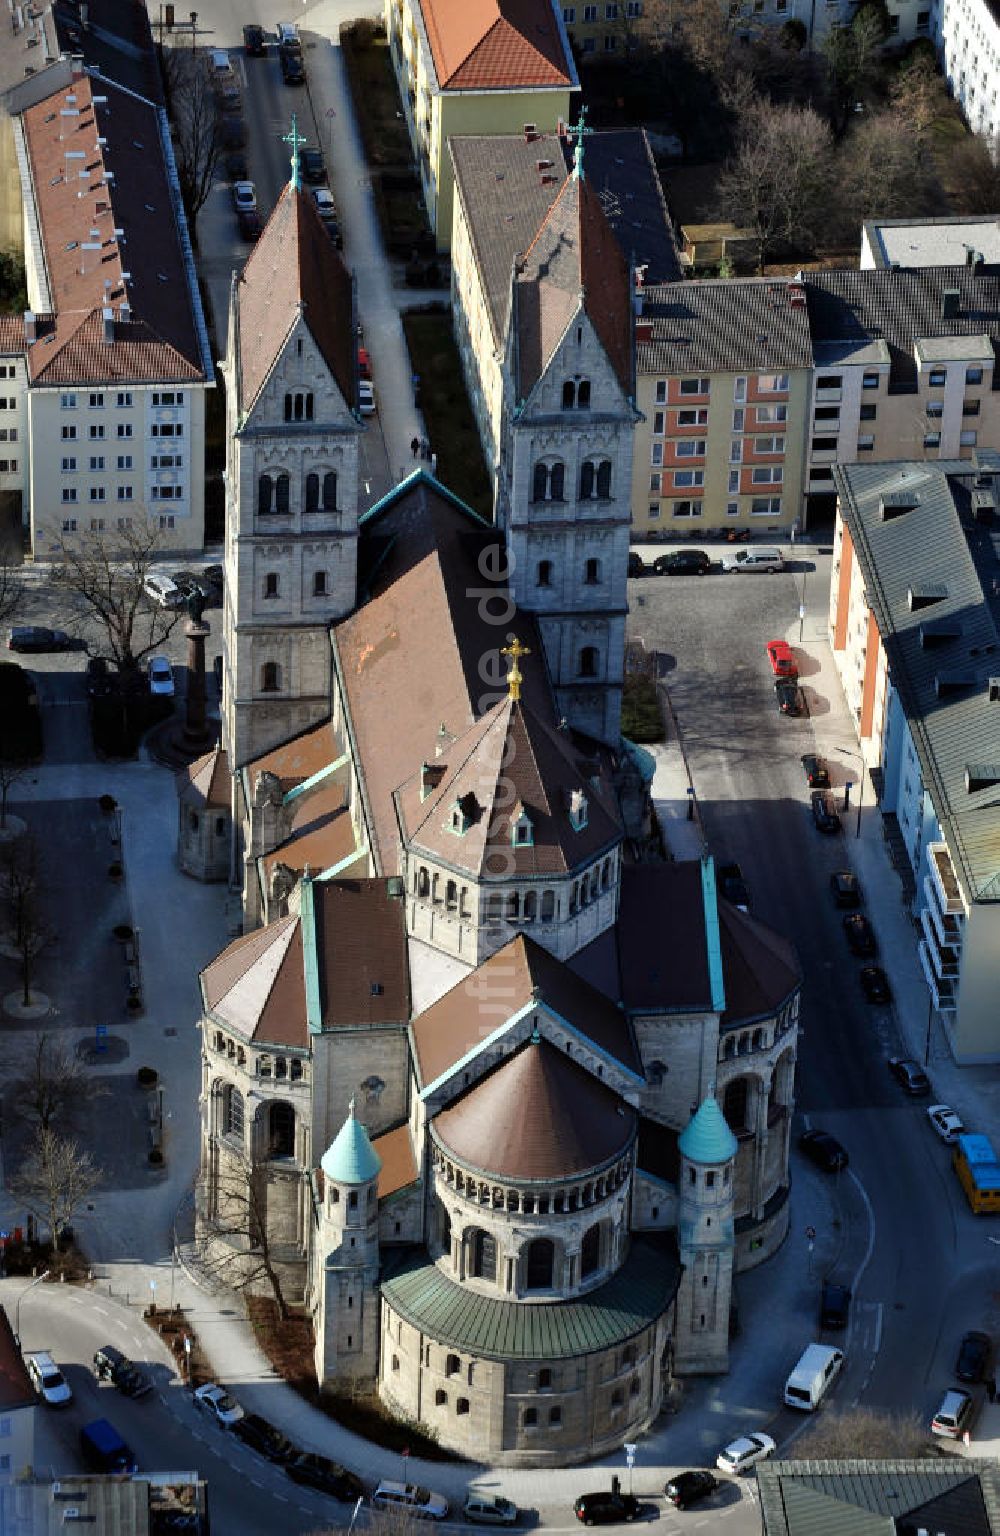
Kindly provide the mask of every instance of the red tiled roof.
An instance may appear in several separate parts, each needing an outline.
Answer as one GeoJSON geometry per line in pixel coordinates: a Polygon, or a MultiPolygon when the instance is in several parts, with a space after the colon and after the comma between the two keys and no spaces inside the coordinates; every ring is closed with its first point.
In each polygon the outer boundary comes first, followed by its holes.
{"type": "Polygon", "coordinates": [[[195,381],[205,377],[189,277],[160,138],[160,118],[156,107],[102,78],[96,81],[85,75],[24,111],[22,118],[53,314],[38,319],[38,339],[28,347],[29,374],[33,382],[195,381]],[[113,309],[112,340],[105,340],[102,308],[113,309]],[[128,306],[129,318],[121,318],[122,305],[128,306]]]}
{"type": "Polygon", "coordinates": [[[291,914],[234,941],[200,974],[207,1009],[219,1022],[250,1041],[307,1048],[308,1038],[302,941],[298,914],[291,914]]]}
{"type": "Polygon", "coordinates": [[[256,774],[269,771],[277,777],[285,794],[343,755],[332,724],[328,718],[242,765],[249,778],[251,794],[256,774]]]}
{"type": "Polygon", "coordinates": [[[528,707],[507,697],[460,739],[448,746],[432,767],[441,773],[435,787],[422,799],[420,772],[401,789],[398,798],[405,835],[417,847],[477,876],[563,874],[584,864],[616,841],[621,833],[610,786],[594,788],[589,779],[601,761],[585,762],[569,732],[549,728],[528,707]],[[576,792],[586,795],[588,819],[578,832],[570,822],[570,796],[576,792]],[[532,842],[514,845],[511,824],[522,812],[531,820],[532,842]],[[469,810],[470,826],[460,835],[451,830],[451,812],[458,802],[469,810]]]}
{"type": "Polygon", "coordinates": [[[377,1198],[381,1200],[413,1184],[417,1177],[417,1166],[413,1152],[408,1124],[404,1123],[392,1130],[372,1139],[372,1146],[380,1158],[382,1164],[377,1181],[377,1198]]]}
{"type": "Polygon", "coordinates": [[[518,391],[525,399],[543,373],[579,306],[583,306],[595,329],[624,392],[632,393],[632,316],[629,267],[601,206],[599,194],[584,176],[569,175],[517,270],[513,286],[518,353],[518,391]]]}
{"type": "Polygon", "coordinates": [[[287,183],[237,283],[241,408],[245,413],[252,407],[300,313],[349,407],[356,405],[356,365],[352,281],[308,194],[287,183]]]}
{"type": "Polygon", "coordinates": [[[549,0],[421,0],[421,8],[439,86],[447,90],[511,90],[530,87],[569,87],[573,80],[571,60],[567,57],[549,0]]]}
{"type": "Polygon", "coordinates": [[[625,1152],[636,1135],[637,1112],[603,1083],[549,1042],[532,1040],[470,1090],[461,1099],[434,1117],[433,1135],[467,1167],[500,1177],[531,1180],[568,1178],[600,1167],[625,1152]]]}
{"type": "Polygon", "coordinates": [[[23,315],[0,315],[0,353],[23,353],[25,346],[25,331],[23,315]]]}
{"type": "Polygon", "coordinates": [[[356,841],[352,819],[345,805],[343,787],[328,778],[296,799],[290,834],[286,840],[262,859],[268,877],[277,863],[285,864],[300,876],[308,865],[314,875],[321,874],[355,851],[356,841]]]}
{"type": "Polygon", "coordinates": [[[410,1012],[404,900],[389,894],[386,880],[380,879],[313,881],[312,889],[315,911],[317,960],[323,1029],[390,1023],[406,1024],[410,1012]]]}

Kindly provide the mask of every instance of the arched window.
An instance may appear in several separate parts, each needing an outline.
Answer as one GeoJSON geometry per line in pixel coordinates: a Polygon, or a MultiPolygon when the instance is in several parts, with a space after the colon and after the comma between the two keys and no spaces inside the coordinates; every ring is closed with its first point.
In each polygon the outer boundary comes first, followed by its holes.
{"type": "Polygon", "coordinates": [[[439,1388],[435,1393],[435,1406],[447,1406],[447,1395],[445,1391],[439,1388]]]}
{"type": "Polygon", "coordinates": [[[589,380],[584,379],[579,381],[577,385],[577,394],[576,403],[579,408],[589,408],[591,400],[591,385],[589,380]]]}
{"type": "Polygon", "coordinates": [[[276,692],[280,690],[280,669],[278,663],[271,661],[263,663],[261,671],[261,692],[276,692]]]}
{"type": "Polygon", "coordinates": [[[549,560],[542,560],[537,564],[536,583],[537,587],[547,587],[551,586],[552,569],[552,562],[549,560]]]}
{"type": "Polygon", "coordinates": [[[576,402],[576,387],[574,382],[570,380],[566,380],[563,384],[562,393],[562,405],[564,409],[572,409],[576,402]]]}
{"type": "Polygon", "coordinates": [[[310,392],[305,395],[305,419],[310,421],[314,419],[314,395],[310,392]]]}
{"type": "Polygon", "coordinates": [[[549,1411],[548,1419],[550,1426],[556,1426],[561,1425],[562,1420],[561,1413],[561,1406],[555,1405],[549,1411]]]}
{"type": "Polygon", "coordinates": [[[579,657],[578,675],[582,677],[597,677],[598,652],[595,647],[589,646],[581,649],[579,657]]]}
{"type": "Polygon", "coordinates": [[[244,1136],[244,1102],[241,1094],[233,1085],[227,1085],[224,1090],[223,1101],[223,1134],[242,1140],[244,1136]]]}
{"type": "Polygon", "coordinates": [[[458,893],[457,882],[451,879],[446,882],[445,897],[446,910],[453,911],[457,909],[458,893]]]}
{"type": "Polygon", "coordinates": [[[554,1244],[550,1239],[540,1238],[532,1241],[527,1249],[526,1290],[547,1290],[552,1288],[554,1264],[554,1244]]]}
{"type": "Polygon", "coordinates": [[[293,408],[293,398],[291,393],[286,393],[284,397],[284,420],[287,422],[292,420],[293,408]]]}
{"type": "Polygon", "coordinates": [[[602,866],[601,875],[601,881],[602,889],[608,889],[610,885],[611,873],[611,858],[606,858],[602,866]]]}
{"type": "Polygon", "coordinates": [[[534,920],[537,914],[537,893],[534,891],[529,891],[525,894],[523,906],[523,916],[526,921],[534,920]]]}
{"type": "Polygon", "coordinates": [[[460,1373],[461,1367],[461,1363],[459,1357],[453,1353],[448,1353],[446,1360],[446,1365],[445,1372],[446,1376],[450,1376],[460,1373]]]}
{"type": "Polygon", "coordinates": [[[519,892],[513,891],[508,894],[506,902],[506,917],[508,921],[517,921],[519,914],[519,892]]]}
{"type": "Polygon", "coordinates": [[[294,421],[302,421],[304,417],[304,396],[300,393],[296,393],[294,397],[294,421]]]}
{"type": "Polygon", "coordinates": [[[579,499],[584,500],[593,499],[595,486],[595,466],[592,460],[585,460],[581,467],[579,499]]]}
{"type": "Polygon", "coordinates": [[[295,1112],[292,1106],[282,1101],[274,1101],[268,1107],[268,1155],[273,1158],[292,1157],[295,1151],[295,1112]]]}
{"type": "Polygon", "coordinates": [[[472,1274],[478,1278],[495,1282],[497,1270],[497,1254],[495,1241],[491,1234],[481,1229],[475,1229],[471,1239],[471,1262],[472,1274]]]}
{"type": "Polygon", "coordinates": [[[329,471],[324,474],[323,481],[323,511],[336,511],[337,503],[337,473],[329,471]]]}
{"type": "Polygon", "coordinates": [[[313,512],[317,510],[319,505],[319,477],[317,473],[311,472],[305,477],[305,502],[304,511],[313,512]]]}
{"type": "Polygon", "coordinates": [[[561,462],[557,462],[551,466],[550,481],[550,499],[556,501],[562,501],[564,497],[565,467],[561,462]]]}
{"type": "Polygon", "coordinates": [[[443,1203],[439,1202],[440,1212],[440,1234],[442,1251],[446,1254],[451,1254],[451,1222],[450,1217],[443,1203]]]}
{"type": "Polygon", "coordinates": [[[600,583],[600,563],[598,559],[594,558],[588,558],[585,563],[585,571],[584,578],[585,584],[591,585],[600,583]]]}
{"type": "Polygon", "coordinates": [[[542,895],[541,908],[541,921],[553,921],[555,908],[555,901],[554,892],[550,890],[545,890],[542,895]]]}
{"type": "Polygon", "coordinates": [[[529,1407],[524,1409],[523,1416],[523,1427],[530,1428],[537,1426],[537,1409],[529,1407]]]}
{"type": "Polygon", "coordinates": [[[290,476],[286,473],[280,473],[277,478],[275,488],[275,511],[279,514],[287,514],[290,506],[290,476]]]}
{"type": "Polygon", "coordinates": [[[258,515],[266,515],[272,512],[273,506],[273,500],[274,484],[272,478],[269,474],[262,474],[258,481],[258,515]]]}
{"type": "Polygon", "coordinates": [[[428,871],[426,867],[420,866],[417,877],[417,892],[418,896],[425,898],[429,895],[430,888],[428,871]]]}
{"type": "Polygon", "coordinates": [[[611,495],[611,481],[612,465],[610,460],[600,460],[597,467],[597,479],[596,494],[599,499],[609,499],[611,495]]]}
{"type": "Polygon", "coordinates": [[[746,1077],[736,1079],[726,1087],[723,1105],[723,1112],[726,1120],[735,1133],[749,1129],[747,1123],[749,1100],[749,1083],[746,1077]]]}
{"type": "Polygon", "coordinates": [[[456,1402],[456,1415],[463,1415],[468,1414],[470,1410],[470,1404],[468,1399],[464,1397],[459,1397],[456,1402]]]}
{"type": "Polygon", "coordinates": [[[548,466],[543,463],[535,463],[533,474],[532,500],[536,502],[547,499],[549,475],[548,466]]]}
{"type": "Polygon", "coordinates": [[[581,1278],[585,1278],[599,1269],[600,1265],[600,1254],[601,1242],[600,1225],[596,1223],[587,1230],[584,1236],[581,1248],[581,1265],[580,1270],[581,1278]]]}

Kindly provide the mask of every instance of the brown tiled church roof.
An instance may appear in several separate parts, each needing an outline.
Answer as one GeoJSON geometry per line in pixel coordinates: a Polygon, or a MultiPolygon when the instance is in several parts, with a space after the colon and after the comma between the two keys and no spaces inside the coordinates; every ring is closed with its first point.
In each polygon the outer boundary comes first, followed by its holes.
{"type": "Polygon", "coordinates": [[[405,1123],[372,1139],[372,1146],[382,1162],[377,1182],[377,1198],[381,1200],[413,1184],[417,1177],[417,1165],[413,1153],[409,1124],[405,1123]]]}
{"type": "Polygon", "coordinates": [[[250,794],[258,773],[269,772],[277,777],[285,794],[326,767],[342,754],[331,720],[327,719],[248,761],[242,770],[247,776],[250,794]]]}
{"type": "Polygon", "coordinates": [[[298,915],[291,914],[234,941],[200,974],[206,1011],[219,1022],[250,1041],[307,1048],[308,1038],[302,940],[298,915]]]}
{"type": "Polygon", "coordinates": [[[573,69],[564,47],[551,5],[532,0],[421,0],[421,10],[440,88],[458,90],[511,90],[520,87],[570,87],[573,69]]]}
{"type": "Polygon", "coordinates": [[[778,932],[721,898],[718,903],[721,947],[726,1004],[720,1023],[724,1026],[774,1013],[801,984],[801,972],[794,946],[778,932]]]}
{"type": "Polygon", "coordinates": [[[434,788],[422,799],[422,771],[413,777],[399,793],[398,799],[405,836],[420,849],[476,876],[562,875],[585,864],[617,841],[621,831],[610,787],[592,784],[590,775],[600,771],[600,760],[584,760],[569,732],[550,728],[527,706],[507,696],[429,767],[435,778],[434,788]],[[570,800],[575,793],[586,796],[586,822],[577,832],[570,818],[570,800]],[[522,813],[530,820],[532,841],[525,845],[512,843],[513,822],[522,813]],[[468,820],[467,831],[452,831],[452,810],[458,805],[468,820]]]}
{"type": "Polygon", "coordinates": [[[424,1011],[411,1025],[414,1061],[423,1087],[435,1081],[517,1013],[537,1000],[634,1073],[641,1073],[641,1065],[627,1019],[614,1002],[578,976],[528,936],[518,935],[424,1011]]]}
{"type": "Polygon", "coordinates": [[[532,1040],[433,1120],[433,1133],[440,1143],[467,1167],[502,1178],[538,1180],[568,1178],[598,1168],[626,1151],[636,1135],[637,1113],[613,1091],[549,1042],[532,1040]]]}
{"type": "Polygon", "coordinates": [[[513,317],[516,332],[518,367],[517,387],[519,398],[526,398],[542,375],[580,306],[584,306],[624,392],[632,395],[632,318],[629,266],[605,216],[598,193],[584,175],[572,175],[566,180],[514,276],[513,317]]]}
{"type": "Polygon", "coordinates": [[[349,407],[356,406],[356,345],[351,278],[306,192],[287,183],[237,283],[241,409],[244,413],[251,408],[300,313],[349,407]]]}

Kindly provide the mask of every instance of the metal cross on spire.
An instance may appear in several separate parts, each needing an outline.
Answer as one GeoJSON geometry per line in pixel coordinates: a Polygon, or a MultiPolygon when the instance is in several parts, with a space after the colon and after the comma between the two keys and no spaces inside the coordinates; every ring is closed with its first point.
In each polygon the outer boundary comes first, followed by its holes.
{"type": "Polygon", "coordinates": [[[291,128],[289,133],[282,136],[282,141],[290,145],[292,150],[291,157],[292,174],[290,183],[293,189],[301,190],[299,158],[299,150],[308,142],[304,135],[300,134],[297,124],[297,115],[293,113],[291,119],[291,128]]]}
{"type": "Polygon", "coordinates": [[[584,181],[584,141],[586,137],[592,135],[596,130],[585,125],[586,105],[580,105],[578,124],[567,126],[566,131],[568,136],[576,139],[574,154],[574,163],[573,176],[575,180],[584,181]]]}
{"type": "Polygon", "coordinates": [[[511,658],[511,665],[507,675],[508,691],[509,697],[516,702],[520,700],[523,677],[519,665],[520,657],[532,654],[531,650],[520,642],[519,637],[513,636],[510,644],[501,648],[501,654],[511,658]]]}

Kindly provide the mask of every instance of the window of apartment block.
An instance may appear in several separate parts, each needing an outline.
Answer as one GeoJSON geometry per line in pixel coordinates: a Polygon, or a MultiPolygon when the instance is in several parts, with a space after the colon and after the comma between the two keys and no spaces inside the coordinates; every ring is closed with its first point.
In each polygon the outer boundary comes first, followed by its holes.
{"type": "Polygon", "coordinates": [[[662,404],[666,403],[667,395],[667,382],[664,380],[658,380],[655,386],[655,404],[662,404]]]}
{"type": "Polygon", "coordinates": [[[842,380],[841,376],[833,374],[834,375],[821,375],[817,377],[816,384],[817,389],[827,390],[828,389],[840,389],[842,386],[842,380]]]}
{"type": "Polygon", "coordinates": [[[79,497],[75,487],[63,487],[61,493],[61,499],[63,503],[75,503],[79,497]]]}
{"type": "Polygon", "coordinates": [[[869,451],[873,450],[874,444],[874,437],[870,436],[859,436],[857,442],[858,452],[869,451]]]}
{"type": "Polygon", "coordinates": [[[966,399],[963,403],[963,408],[962,413],[963,417],[979,417],[982,403],[977,399],[966,399]]]}
{"type": "Polygon", "coordinates": [[[64,393],[60,395],[60,407],[65,410],[75,409],[77,402],[75,393],[64,393]]]}
{"type": "Polygon", "coordinates": [[[565,24],[570,25],[575,23],[576,16],[575,7],[563,7],[563,19],[565,24]]]}
{"type": "Polygon", "coordinates": [[[629,19],[638,19],[642,16],[643,12],[642,0],[627,0],[626,9],[626,13],[629,19]]]}
{"type": "Polygon", "coordinates": [[[966,370],[965,380],[968,385],[980,385],[983,381],[983,369],[980,367],[971,367],[966,370]]]}
{"type": "Polygon", "coordinates": [[[589,4],[584,6],[584,22],[596,22],[598,15],[598,8],[596,4],[589,4]]]}
{"type": "Polygon", "coordinates": [[[703,395],[709,393],[710,383],[709,378],[689,378],[680,380],[679,390],[681,395],[703,395]]]}
{"type": "Polygon", "coordinates": [[[654,435],[661,436],[664,434],[665,426],[665,412],[661,411],[654,412],[653,431],[654,435]]]}
{"type": "Polygon", "coordinates": [[[655,472],[650,475],[650,480],[649,489],[651,493],[658,493],[661,488],[661,476],[659,472],[655,472]]]}
{"type": "Polygon", "coordinates": [[[814,417],[815,421],[839,421],[840,415],[840,411],[839,406],[817,406],[814,413],[814,417]]]}
{"type": "Polygon", "coordinates": [[[117,486],[117,500],[125,502],[133,500],[133,486],[125,484],[117,486]]]}
{"type": "Polygon", "coordinates": [[[681,409],[677,414],[677,427],[703,426],[708,424],[708,410],[704,408],[681,409]]]}
{"type": "Polygon", "coordinates": [[[753,452],[757,454],[783,454],[785,447],[784,437],[771,435],[755,437],[752,442],[753,452]]]}
{"type": "Polygon", "coordinates": [[[124,439],[131,438],[133,434],[132,423],[118,423],[116,430],[118,439],[124,439]]]}
{"type": "Polygon", "coordinates": [[[742,460],[743,445],[742,440],[737,438],[731,441],[729,458],[731,463],[739,464],[742,460]]]}
{"type": "Polygon", "coordinates": [[[929,400],[926,405],[926,412],[928,416],[932,418],[940,418],[943,414],[943,402],[929,400]]]}
{"type": "Polygon", "coordinates": [[[90,409],[98,409],[103,408],[105,402],[103,393],[90,393],[88,399],[90,409]]]}
{"type": "Polygon", "coordinates": [[[747,396],[747,378],[744,376],[737,376],[734,382],[734,402],[737,404],[745,403],[747,396]]]}
{"type": "Polygon", "coordinates": [[[686,439],[676,443],[675,450],[677,458],[695,458],[704,456],[706,449],[706,440],[686,439]]]}
{"type": "Polygon", "coordinates": [[[817,452],[836,451],[838,440],[836,436],[823,436],[821,437],[813,437],[811,445],[812,451],[817,452]]]}
{"type": "Polygon", "coordinates": [[[964,447],[967,446],[975,446],[977,442],[977,432],[974,430],[963,430],[960,434],[960,445],[964,447]]]}
{"type": "Polygon", "coordinates": [[[618,5],[617,0],[607,0],[605,7],[605,20],[610,21],[617,20],[618,16],[618,5]]]}
{"type": "Polygon", "coordinates": [[[786,372],[778,374],[762,374],[757,377],[758,391],[765,393],[782,393],[787,392],[789,385],[789,376],[786,372]]]}
{"type": "Polygon", "coordinates": [[[90,519],[90,530],[93,532],[103,532],[105,528],[105,522],[104,518],[95,518],[90,519]]]}
{"type": "Polygon", "coordinates": [[[735,469],[729,471],[728,480],[728,490],[730,494],[738,493],[739,489],[739,471],[735,469]]]}
{"type": "Polygon", "coordinates": [[[925,448],[935,448],[940,446],[940,432],[929,432],[924,434],[923,444],[925,448]]]}
{"type": "Polygon", "coordinates": [[[778,484],[783,482],[783,467],[777,466],[753,467],[751,474],[752,485],[778,484]]]}
{"type": "Polygon", "coordinates": [[[663,443],[653,443],[651,446],[651,463],[654,465],[662,465],[663,461],[663,443]]]}
{"type": "Polygon", "coordinates": [[[62,520],[62,532],[73,532],[77,531],[77,520],[72,518],[68,518],[62,520]]]}
{"type": "Polygon", "coordinates": [[[879,388],[880,376],[878,372],[865,372],[863,376],[863,388],[867,390],[870,389],[875,389],[879,388]]]}
{"type": "Polygon", "coordinates": [[[89,468],[91,472],[102,472],[105,468],[105,457],[102,455],[97,456],[93,455],[89,457],[89,468]]]}
{"type": "Polygon", "coordinates": [[[175,524],[175,519],[173,515],[161,515],[159,518],[159,528],[162,530],[170,530],[174,528],[175,524]]]}
{"type": "Polygon", "coordinates": [[[132,469],[132,455],[129,453],[120,453],[118,456],[118,469],[132,469]]]}
{"type": "Polygon", "coordinates": [[[782,503],[780,497],[763,497],[761,498],[753,498],[751,502],[751,514],[755,516],[777,516],[781,514],[782,503]]]}
{"type": "Polygon", "coordinates": [[[659,519],[660,515],[660,507],[659,503],[649,503],[647,510],[648,518],[651,520],[659,519]]]}
{"type": "Polygon", "coordinates": [[[75,425],[63,425],[61,429],[61,438],[65,441],[71,441],[76,440],[77,432],[75,425]]]}
{"type": "Polygon", "coordinates": [[[118,408],[131,408],[133,404],[133,399],[131,391],[119,391],[116,396],[116,404],[118,408]]]}
{"type": "Polygon", "coordinates": [[[694,500],[679,500],[673,502],[671,506],[671,515],[675,518],[685,518],[700,517],[702,512],[702,505],[700,501],[694,500]]]}
{"type": "Polygon", "coordinates": [[[947,373],[945,369],[940,368],[930,370],[928,382],[931,388],[945,387],[947,380],[947,373]]]}
{"type": "Polygon", "coordinates": [[[745,411],[741,406],[733,410],[733,416],[732,431],[741,433],[744,429],[745,411]]]}
{"type": "Polygon", "coordinates": [[[865,421],[875,420],[877,415],[877,407],[874,403],[866,404],[861,404],[859,414],[860,420],[865,421]]]}
{"type": "Polygon", "coordinates": [[[674,474],[674,485],[675,489],[700,488],[704,486],[704,470],[676,470],[674,474]]]}
{"type": "MultiPolygon", "coordinates": [[[[756,410],[756,420],[758,425],[764,425],[781,424],[786,422],[788,407],[782,404],[777,405],[757,405],[756,410]]],[[[837,408],[833,407],[835,413],[837,408]]]]}
{"type": "Polygon", "coordinates": [[[61,460],[61,469],[63,473],[68,473],[75,472],[77,468],[77,461],[75,457],[63,457],[61,460]]]}
{"type": "MultiPolygon", "coordinates": [[[[585,55],[593,54],[596,50],[596,40],[592,37],[584,37],[582,44],[582,50],[585,55]]],[[[595,8],[587,8],[590,9],[597,9],[595,8]]],[[[587,19],[585,15],[585,20],[587,19]]]]}
{"type": "Polygon", "coordinates": [[[726,515],[729,517],[738,517],[740,512],[739,502],[735,501],[728,501],[726,507],[726,515]]]}
{"type": "Polygon", "coordinates": [[[916,24],[918,32],[925,31],[929,28],[930,13],[928,9],[922,11],[918,11],[916,24]]]}
{"type": "Polygon", "coordinates": [[[90,424],[88,435],[91,440],[103,440],[105,436],[105,427],[103,423],[100,424],[90,424]]]}
{"type": "Polygon", "coordinates": [[[0,472],[5,473],[13,473],[17,471],[18,467],[18,463],[17,459],[0,459],[0,472]]]}
{"type": "Polygon", "coordinates": [[[89,493],[89,498],[91,502],[103,502],[106,498],[106,488],[103,486],[91,486],[89,493]]]}

